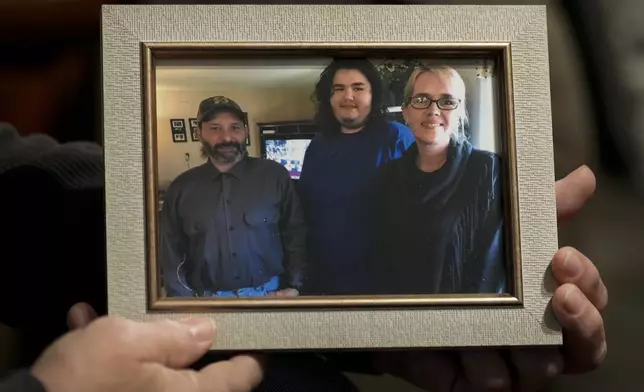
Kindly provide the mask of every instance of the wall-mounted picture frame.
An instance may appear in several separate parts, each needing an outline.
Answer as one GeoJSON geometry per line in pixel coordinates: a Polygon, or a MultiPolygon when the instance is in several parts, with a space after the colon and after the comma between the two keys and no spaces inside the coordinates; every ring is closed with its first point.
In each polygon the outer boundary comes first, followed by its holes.
{"type": "MultiPolygon", "coordinates": [[[[249,130],[251,129],[251,125],[249,122],[248,118],[248,114],[247,112],[243,112],[244,118],[244,120],[247,125],[249,130]]],[[[245,142],[246,147],[251,145],[251,136],[250,131],[246,137],[245,142]]]]}
{"type": "Polygon", "coordinates": [[[172,140],[175,143],[183,143],[187,142],[186,127],[185,120],[181,119],[170,119],[170,124],[172,140]]]}
{"type": "Polygon", "coordinates": [[[546,17],[545,6],[306,6],[107,6],[103,7],[104,142],[106,155],[109,313],[137,320],[204,315],[217,321],[218,337],[212,350],[372,349],[423,347],[454,347],[562,344],[562,335],[550,311],[549,263],[558,246],[556,220],[546,17]],[[175,171],[168,162],[183,157],[160,145],[165,120],[159,108],[174,104],[156,92],[161,84],[173,84],[211,126],[202,136],[203,164],[175,171]],[[283,125],[287,132],[261,136],[266,157],[249,157],[244,146],[249,131],[239,128],[247,111],[257,123],[273,123],[275,117],[317,121],[313,136],[283,125]],[[230,78],[236,85],[204,90],[171,76],[201,69],[213,77],[213,86],[230,78]],[[240,94],[250,76],[257,87],[255,96],[240,94]],[[186,190],[197,184],[221,203],[186,190]],[[168,183],[161,212],[157,192],[160,183],[168,183]],[[382,29],[396,18],[396,29],[382,29]],[[485,69],[485,78],[476,78],[476,70],[485,69]],[[241,25],[256,26],[251,30],[236,28],[241,25]],[[139,138],[145,143],[122,143],[139,138]],[[231,188],[223,181],[238,181],[231,188]],[[282,88],[290,94],[275,95],[282,88]],[[190,224],[173,225],[178,219],[190,224]]]}
{"type": "Polygon", "coordinates": [[[191,139],[194,143],[200,141],[198,129],[198,119],[194,118],[190,118],[189,117],[188,122],[190,129],[191,139]]]}

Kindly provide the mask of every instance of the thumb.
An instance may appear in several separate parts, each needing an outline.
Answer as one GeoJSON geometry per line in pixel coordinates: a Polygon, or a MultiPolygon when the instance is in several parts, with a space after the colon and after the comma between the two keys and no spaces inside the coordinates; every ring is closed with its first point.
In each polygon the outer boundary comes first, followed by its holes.
{"type": "Polygon", "coordinates": [[[119,318],[104,318],[96,321],[87,327],[86,333],[94,335],[101,340],[108,339],[111,343],[122,346],[121,350],[131,359],[145,363],[154,363],[175,369],[187,367],[203,356],[212,346],[215,335],[215,327],[212,321],[207,318],[192,318],[180,321],[172,320],[164,320],[144,322],[143,323],[119,318]]]}

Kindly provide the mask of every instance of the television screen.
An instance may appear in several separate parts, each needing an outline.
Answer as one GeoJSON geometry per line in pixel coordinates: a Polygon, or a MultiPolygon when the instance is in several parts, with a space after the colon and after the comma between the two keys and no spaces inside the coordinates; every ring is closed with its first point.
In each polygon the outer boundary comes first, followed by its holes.
{"type": "Polygon", "coordinates": [[[305,152],[311,141],[310,139],[270,139],[265,141],[265,157],[268,159],[273,160],[279,163],[287,169],[293,179],[299,179],[301,173],[305,152]]]}

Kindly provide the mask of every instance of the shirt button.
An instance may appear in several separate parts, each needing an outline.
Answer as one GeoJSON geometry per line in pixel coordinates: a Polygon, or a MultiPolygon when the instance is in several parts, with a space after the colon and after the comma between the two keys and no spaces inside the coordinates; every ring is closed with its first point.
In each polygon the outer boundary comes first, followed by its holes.
{"type": "Polygon", "coordinates": [[[225,204],[230,204],[230,200],[226,199],[225,202],[225,204]]]}
{"type": "Polygon", "coordinates": [[[232,256],[235,257],[237,256],[236,252],[232,252],[232,256]]]}
{"type": "Polygon", "coordinates": [[[263,221],[266,222],[267,222],[267,218],[264,218],[263,221]]]}
{"type": "Polygon", "coordinates": [[[229,230],[232,231],[234,230],[234,227],[232,226],[230,226],[229,230]]]}

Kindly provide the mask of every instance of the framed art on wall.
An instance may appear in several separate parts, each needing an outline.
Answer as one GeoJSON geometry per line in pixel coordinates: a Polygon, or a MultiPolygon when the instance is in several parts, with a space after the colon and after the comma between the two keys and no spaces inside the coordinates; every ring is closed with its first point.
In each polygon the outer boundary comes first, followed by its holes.
{"type": "Polygon", "coordinates": [[[194,143],[200,140],[199,135],[199,131],[198,120],[195,118],[189,118],[190,129],[191,139],[194,143]]]}
{"type": "Polygon", "coordinates": [[[450,347],[561,344],[561,333],[550,312],[549,264],[557,246],[545,7],[537,6],[260,6],[103,6],[104,135],[106,155],[109,313],[133,319],[172,318],[193,314],[206,315],[218,323],[216,350],[450,347]],[[201,127],[197,145],[202,161],[186,169],[177,146],[161,137],[176,112],[189,110],[201,127]],[[313,133],[286,125],[260,138],[262,158],[250,155],[250,134],[259,132],[256,123],[312,124],[313,133]],[[157,189],[159,183],[168,184],[160,212],[157,189]],[[395,16],[399,23],[395,30],[382,29],[395,16]],[[133,138],[141,138],[145,143],[122,145],[133,138]],[[279,28],[296,20],[308,21],[279,28]],[[254,25],[252,31],[235,26],[254,25]],[[206,15],[212,23],[199,23],[206,15]]]}
{"type": "Polygon", "coordinates": [[[170,119],[171,129],[172,141],[175,143],[180,142],[182,143],[187,142],[186,133],[186,127],[185,120],[181,119],[170,119]]]}

